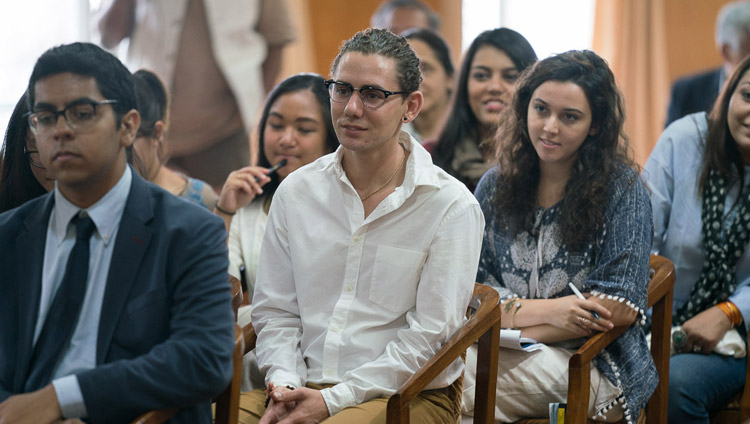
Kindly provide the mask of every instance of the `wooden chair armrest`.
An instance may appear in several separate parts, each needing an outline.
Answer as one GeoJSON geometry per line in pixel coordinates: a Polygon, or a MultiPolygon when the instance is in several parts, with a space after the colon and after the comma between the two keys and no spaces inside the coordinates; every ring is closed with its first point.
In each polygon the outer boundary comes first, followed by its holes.
{"type": "MultiPolygon", "coordinates": [[[[746,360],[747,358],[748,368],[746,372],[745,384],[741,395],[740,402],[740,422],[744,423],[750,420],[750,384],[747,382],[750,381],[750,355],[747,355],[746,360]]],[[[746,343],[746,348],[750,346],[750,331],[746,343]]],[[[744,321],[739,325],[745,325],[744,321]]]]}
{"type": "Polygon", "coordinates": [[[585,399],[585,402],[573,402],[569,401],[567,405],[565,422],[573,424],[583,424],[587,423],[588,402],[590,386],[590,379],[591,361],[606,347],[615,340],[631,326],[618,326],[606,332],[596,334],[584,343],[571,357],[569,361],[568,399],[585,399]]]}
{"type": "Polygon", "coordinates": [[[650,263],[651,267],[654,272],[648,287],[648,300],[647,307],[651,307],[660,300],[664,298],[672,293],[674,282],[674,267],[670,260],[658,255],[651,255],[650,263]]]}
{"type": "Polygon", "coordinates": [[[499,348],[499,333],[501,312],[499,306],[499,295],[495,290],[488,286],[476,284],[473,300],[479,300],[479,306],[466,324],[450,337],[437,353],[429,360],[391,396],[388,403],[387,422],[391,423],[395,422],[408,423],[408,404],[413,399],[446,368],[480,338],[480,343],[486,344],[486,351],[494,346],[494,361],[479,357],[477,366],[489,367],[490,372],[494,369],[492,394],[496,383],[497,367],[497,352],[499,348]]]}
{"type": "Polygon", "coordinates": [[[653,272],[648,291],[648,307],[652,307],[651,352],[659,377],[659,382],[646,407],[647,424],[667,423],[668,383],[671,337],[673,293],[673,287],[675,282],[674,267],[671,261],[658,255],[651,255],[651,268],[653,272]]]}
{"type": "Polygon", "coordinates": [[[243,367],[244,345],[244,338],[242,329],[235,322],[235,336],[233,356],[233,369],[232,378],[229,385],[216,399],[215,420],[215,424],[237,424],[239,415],[239,400],[241,389],[241,384],[243,367]]]}
{"type": "Polygon", "coordinates": [[[234,314],[235,322],[237,319],[237,315],[239,307],[241,306],[243,301],[243,297],[242,286],[240,280],[235,277],[230,275],[229,278],[231,288],[232,308],[234,314]]]}
{"type": "Polygon", "coordinates": [[[174,416],[178,412],[179,408],[171,408],[169,409],[155,410],[144,413],[134,420],[131,424],[161,424],[165,422],[174,416]]]}

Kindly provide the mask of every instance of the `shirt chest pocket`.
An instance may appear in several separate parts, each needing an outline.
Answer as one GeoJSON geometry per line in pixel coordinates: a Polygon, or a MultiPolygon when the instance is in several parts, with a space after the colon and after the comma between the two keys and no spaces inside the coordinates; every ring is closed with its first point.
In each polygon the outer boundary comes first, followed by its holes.
{"type": "Polygon", "coordinates": [[[382,245],[378,245],[376,253],[369,293],[369,300],[390,311],[401,314],[415,306],[416,300],[417,287],[427,254],[423,252],[382,245]]]}

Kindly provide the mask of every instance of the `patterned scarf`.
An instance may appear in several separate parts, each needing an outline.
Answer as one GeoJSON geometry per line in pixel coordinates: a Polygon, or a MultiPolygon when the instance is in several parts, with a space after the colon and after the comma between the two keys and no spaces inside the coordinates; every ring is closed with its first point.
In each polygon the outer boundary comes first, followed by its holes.
{"type": "Polygon", "coordinates": [[[722,237],[722,225],[728,183],[712,168],[707,177],[702,195],[702,230],[704,237],[704,249],[706,253],[700,276],[691,291],[688,301],[673,314],[673,325],[680,325],[697,314],[721,302],[726,301],[735,290],[737,284],[735,272],[736,263],[744,251],[750,238],[750,189],[739,195],[739,210],[724,237],[722,237]]]}

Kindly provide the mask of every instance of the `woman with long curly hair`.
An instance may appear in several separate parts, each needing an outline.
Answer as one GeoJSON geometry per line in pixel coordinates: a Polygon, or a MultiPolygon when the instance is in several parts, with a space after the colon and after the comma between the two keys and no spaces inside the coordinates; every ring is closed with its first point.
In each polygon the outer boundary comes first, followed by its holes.
{"type": "MultiPolygon", "coordinates": [[[[591,335],[645,319],[651,236],[651,211],[647,193],[628,154],[628,144],[623,132],[624,110],[622,97],[607,63],[591,51],[572,51],[541,60],[521,75],[512,102],[503,115],[497,146],[499,165],[484,176],[475,191],[487,221],[477,281],[495,287],[503,298],[502,319],[505,326],[520,330],[520,334],[546,344],[533,353],[504,349],[501,353],[496,419],[506,422],[522,418],[547,416],[548,402],[566,402],[569,357],[591,335]],[[585,294],[586,299],[577,298],[571,284],[585,294]]],[[[609,422],[624,418],[629,422],[637,422],[638,414],[657,384],[657,374],[640,326],[632,326],[597,357],[591,371],[592,388],[588,415],[609,422]]]]}
{"type": "Polygon", "coordinates": [[[537,60],[537,56],[528,41],[519,33],[507,28],[499,28],[486,31],[477,36],[466,51],[461,65],[454,95],[438,139],[425,142],[425,148],[432,153],[434,163],[445,170],[465,184],[472,192],[482,175],[491,167],[493,155],[486,143],[493,138],[499,123],[500,112],[508,104],[513,87],[520,73],[537,60]]]}
{"type": "Polygon", "coordinates": [[[660,137],[644,168],[644,177],[651,193],[654,233],[652,250],[672,260],[675,266],[673,325],[682,327],[673,334],[673,347],[677,353],[670,359],[669,392],[669,423],[709,423],[710,412],[720,407],[741,391],[745,383],[746,359],[745,349],[730,348],[743,346],[750,312],[750,184],[750,70],[750,57],[739,64],[727,81],[710,115],[703,112],[688,115],[672,123],[660,137]]]}

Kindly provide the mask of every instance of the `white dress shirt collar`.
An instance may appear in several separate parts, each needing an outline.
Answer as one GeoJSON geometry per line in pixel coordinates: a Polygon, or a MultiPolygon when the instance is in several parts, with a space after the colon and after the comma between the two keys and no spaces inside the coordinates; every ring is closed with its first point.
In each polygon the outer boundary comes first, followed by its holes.
{"type": "MultiPolygon", "coordinates": [[[[418,186],[432,186],[436,188],[440,186],[437,175],[437,171],[433,166],[431,155],[407,132],[401,131],[399,138],[399,143],[406,151],[411,152],[406,162],[406,171],[404,181],[402,185],[404,192],[404,198],[408,198],[418,186]]],[[[324,156],[321,160],[327,162],[321,169],[322,172],[332,168],[337,176],[344,181],[349,181],[343,169],[342,164],[344,149],[341,145],[333,155],[324,156]]]]}
{"type": "MultiPolygon", "coordinates": [[[[128,165],[118,182],[100,199],[91,206],[83,210],[92,220],[105,246],[108,245],[119,223],[129,193],[132,180],[132,171],[128,165]]],[[[58,245],[63,242],[71,220],[82,209],[70,202],[61,192],[56,184],[54,189],[55,203],[55,212],[52,223],[57,240],[58,245]]]]}

